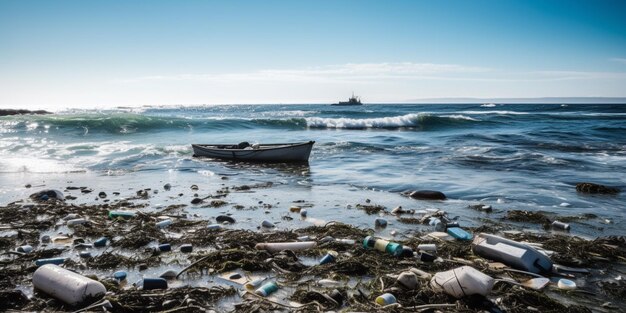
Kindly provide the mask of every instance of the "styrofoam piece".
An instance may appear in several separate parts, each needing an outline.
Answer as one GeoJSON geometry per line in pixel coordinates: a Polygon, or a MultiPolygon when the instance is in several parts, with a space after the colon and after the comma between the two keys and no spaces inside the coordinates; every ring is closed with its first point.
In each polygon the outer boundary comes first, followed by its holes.
{"type": "Polygon", "coordinates": [[[104,296],[106,292],[105,286],[101,283],[81,275],[51,264],[40,266],[34,273],[32,279],[34,287],[42,291],[51,296],[71,305],[76,305],[81,303],[88,299],[92,300],[96,298],[104,296]]]}
{"type": "Polygon", "coordinates": [[[290,250],[295,251],[304,250],[312,248],[316,246],[316,242],[312,241],[307,241],[303,242],[286,242],[264,243],[259,243],[255,245],[255,249],[260,250],[266,250],[270,252],[278,252],[284,250],[290,250]]]}
{"type": "Polygon", "coordinates": [[[493,278],[469,266],[463,266],[452,270],[436,273],[431,280],[430,284],[433,290],[444,292],[456,298],[462,298],[462,297],[476,294],[484,296],[488,295],[491,291],[495,281],[493,278]]]}
{"type": "Polygon", "coordinates": [[[552,262],[547,256],[541,253],[536,249],[530,246],[518,242],[493,235],[482,233],[477,236],[472,243],[474,252],[479,255],[488,259],[501,262],[515,268],[534,273],[550,272],[552,268],[552,262]]]}

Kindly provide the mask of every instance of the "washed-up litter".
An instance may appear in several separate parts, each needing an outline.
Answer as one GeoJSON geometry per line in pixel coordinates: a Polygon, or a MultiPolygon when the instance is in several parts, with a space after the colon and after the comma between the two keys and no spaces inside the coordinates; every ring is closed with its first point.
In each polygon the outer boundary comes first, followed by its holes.
{"type": "Polygon", "coordinates": [[[445,231],[446,229],[445,225],[439,218],[431,217],[429,221],[429,225],[433,227],[434,230],[441,232],[445,231]]]}
{"type": "Polygon", "coordinates": [[[87,223],[88,221],[84,218],[75,218],[77,219],[73,219],[69,220],[66,222],[67,226],[73,226],[87,223]]]}
{"type": "Polygon", "coordinates": [[[559,289],[568,290],[575,290],[577,287],[576,283],[574,281],[566,279],[559,279],[559,282],[558,280],[557,285],[559,289]]]}
{"type": "Polygon", "coordinates": [[[279,289],[278,285],[275,282],[271,281],[264,284],[255,291],[256,294],[263,297],[266,297],[273,293],[279,289]]]}
{"type": "Polygon", "coordinates": [[[180,251],[184,253],[191,253],[193,250],[193,245],[191,244],[184,244],[180,246],[180,251]]]}
{"type": "Polygon", "coordinates": [[[34,272],[32,280],[34,287],[70,305],[78,305],[88,300],[96,299],[104,296],[106,292],[105,286],[101,283],[81,275],[51,264],[47,264],[40,267],[34,272]]]}
{"type": "Polygon", "coordinates": [[[171,251],[171,245],[169,244],[159,244],[158,247],[157,247],[159,251],[163,252],[167,252],[171,251]]]}
{"type": "Polygon", "coordinates": [[[484,296],[488,295],[491,291],[495,282],[493,278],[469,266],[463,266],[452,270],[436,273],[431,280],[430,285],[435,291],[444,292],[456,298],[462,298],[462,297],[476,294],[484,296]]]}
{"type": "Polygon", "coordinates": [[[178,273],[177,271],[173,270],[168,270],[166,271],[160,275],[159,276],[160,278],[169,279],[174,279],[177,277],[178,273]]]}
{"type": "Polygon", "coordinates": [[[266,250],[270,252],[279,252],[283,250],[288,250],[295,251],[304,250],[312,248],[316,246],[316,242],[312,241],[307,241],[303,242],[286,242],[264,243],[259,243],[255,245],[255,249],[260,250],[266,250]]]}
{"type": "Polygon", "coordinates": [[[29,253],[33,251],[33,247],[30,245],[24,245],[17,248],[16,251],[23,253],[29,253]]]}
{"type": "Polygon", "coordinates": [[[107,243],[108,239],[106,237],[102,237],[94,241],[93,245],[96,247],[105,247],[107,243]]]}
{"type": "Polygon", "coordinates": [[[211,224],[206,227],[210,230],[218,230],[222,229],[222,226],[218,224],[211,224]]]}
{"type": "Polygon", "coordinates": [[[121,281],[125,279],[126,279],[127,275],[128,274],[124,271],[117,271],[113,274],[113,278],[117,279],[117,280],[121,281]]]}
{"type": "Polygon", "coordinates": [[[171,225],[174,222],[170,219],[166,219],[161,221],[160,221],[155,224],[156,227],[159,228],[165,228],[171,225]]]}
{"type": "Polygon", "coordinates": [[[136,213],[135,212],[125,211],[109,211],[108,216],[110,219],[121,218],[125,219],[129,219],[134,217],[136,213]]]}
{"type": "Polygon", "coordinates": [[[400,256],[402,253],[402,245],[396,243],[381,239],[375,238],[371,236],[367,236],[363,242],[363,247],[367,249],[374,249],[379,251],[388,253],[395,256],[400,256]]]}
{"type": "Polygon", "coordinates": [[[145,290],[163,289],[167,289],[168,288],[168,284],[166,280],[162,278],[144,278],[141,283],[142,289],[145,290]]]}
{"type": "Polygon", "coordinates": [[[558,221],[553,221],[551,225],[552,227],[552,228],[561,230],[568,231],[570,230],[570,226],[569,224],[558,221]]]}
{"type": "Polygon", "coordinates": [[[267,277],[263,277],[252,281],[250,281],[244,284],[244,288],[249,291],[255,290],[256,289],[263,284],[263,282],[267,280],[268,279],[267,277]]]}
{"type": "Polygon", "coordinates": [[[418,276],[414,273],[410,271],[405,271],[407,272],[403,272],[397,277],[397,282],[404,287],[411,290],[416,288],[418,285],[418,276]]]}
{"type": "Polygon", "coordinates": [[[436,252],[437,250],[437,245],[435,244],[419,244],[417,247],[418,250],[430,252],[436,252]]]}
{"type": "Polygon", "coordinates": [[[39,259],[35,261],[35,265],[39,267],[45,265],[50,264],[59,265],[64,263],[66,259],[64,258],[59,257],[57,258],[51,258],[39,259]]]}
{"type": "Polygon", "coordinates": [[[289,208],[290,212],[298,213],[302,211],[301,210],[302,208],[298,206],[292,206],[289,208]]]}
{"type": "Polygon", "coordinates": [[[468,241],[473,239],[473,235],[464,230],[458,227],[451,227],[446,230],[449,235],[458,240],[468,241]]]}
{"type": "Polygon", "coordinates": [[[376,304],[383,306],[393,304],[397,302],[397,300],[395,296],[393,294],[389,293],[386,293],[379,296],[375,299],[376,304]]]}
{"type": "Polygon", "coordinates": [[[334,251],[330,251],[325,255],[324,255],[320,261],[320,265],[326,264],[329,263],[334,262],[338,254],[334,251]]]}
{"type": "Polygon", "coordinates": [[[474,253],[488,259],[501,262],[515,268],[535,273],[550,272],[552,269],[552,262],[548,257],[531,246],[490,234],[480,233],[474,240],[472,244],[474,253]]]}
{"type": "Polygon", "coordinates": [[[276,226],[271,222],[267,220],[263,220],[265,221],[262,221],[261,226],[267,228],[272,228],[276,226]]]}

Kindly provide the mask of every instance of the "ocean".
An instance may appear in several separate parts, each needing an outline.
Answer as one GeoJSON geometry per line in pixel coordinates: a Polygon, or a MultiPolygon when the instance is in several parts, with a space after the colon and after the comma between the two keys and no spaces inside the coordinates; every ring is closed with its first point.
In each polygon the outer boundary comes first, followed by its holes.
{"type": "MultiPolygon", "coordinates": [[[[41,188],[63,189],[76,184],[129,196],[142,187],[160,191],[153,206],[177,202],[188,203],[192,196],[189,185],[198,184],[201,194],[211,193],[223,186],[272,182],[274,187],[241,196],[235,201],[248,206],[270,203],[275,208],[297,200],[312,202],[312,221],[340,220],[365,227],[373,227],[372,218],[351,207],[367,200],[392,208],[398,205],[415,209],[440,208],[459,216],[462,224],[477,226],[485,219],[502,220],[507,210],[515,209],[546,212],[560,216],[594,216],[572,222],[572,233],[589,237],[623,233],[626,211],[624,192],[617,195],[584,195],[576,192],[575,183],[592,182],[626,189],[626,104],[388,104],[341,107],[325,105],[276,105],[155,106],[93,110],[69,109],[50,115],[0,117],[0,204],[18,200],[41,188]],[[308,165],[248,164],[194,158],[190,143],[295,142],[316,140],[308,165]],[[443,202],[418,201],[401,197],[400,192],[421,189],[440,190],[450,199],[443,202]],[[467,209],[468,204],[491,204],[496,211],[489,215],[467,209]],[[160,187],[170,182],[176,190],[168,194],[160,187]]],[[[269,213],[241,213],[251,229],[264,217],[280,220],[287,209],[269,213]]],[[[80,203],[98,201],[94,194],[75,200],[80,203]]],[[[298,227],[303,221],[283,222],[281,227],[298,227]]],[[[538,225],[520,224],[531,229],[539,229],[538,225]]],[[[389,229],[413,227],[399,224],[389,229]]]]}

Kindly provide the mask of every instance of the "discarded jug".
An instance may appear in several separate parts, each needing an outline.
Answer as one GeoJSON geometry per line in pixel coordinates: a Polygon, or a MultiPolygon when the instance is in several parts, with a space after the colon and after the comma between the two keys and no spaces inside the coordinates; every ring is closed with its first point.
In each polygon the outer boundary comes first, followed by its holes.
{"type": "Polygon", "coordinates": [[[394,295],[390,293],[386,293],[377,297],[375,301],[377,304],[383,306],[396,303],[397,301],[394,295]]]}
{"type": "Polygon", "coordinates": [[[264,284],[255,291],[256,294],[263,297],[267,297],[268,296],[272,293],[278,290],[278,286],[275,282],[271,281],[264,284]]]}
{"type": "Polygon", "coordinates": [[[481,233],[473,240],[473,251],[478,255],[491,260],[498,261],[517,269],[535,273],[551,272],[553,264],[549,258],[531,246],[490,234],[481,233]]]}
{"type": "Polygon", "coordinates": [[[51,296],[71,305],[77,305],[89,300],[97,299],[105,295],[106,291],[105,286],[101,283],[81,275],[52,264],[47,264],[40,267],[34,272],[32,280],[33,286],[51,296]]]}
{"type": "Polygon", "coordinates": [[[363,242],[363,247],[367,249],[374,249],[382,252],[386,252],[390,254],[395,256],[399,256],[402,254],[403,248],[400,244],[387,241],[388,240],[378,239],[371,236],[367,236],[363,242]]]}
{"type": "Polygon", "coordinates": [[[492,289],[495,282],[493,278],[469,266],[463,266],[452,270],[436,273],[431,280],[430,285],[435,291],[442,291],[456,298],[478,294],[478,295],[487,296],[492,289]]]}

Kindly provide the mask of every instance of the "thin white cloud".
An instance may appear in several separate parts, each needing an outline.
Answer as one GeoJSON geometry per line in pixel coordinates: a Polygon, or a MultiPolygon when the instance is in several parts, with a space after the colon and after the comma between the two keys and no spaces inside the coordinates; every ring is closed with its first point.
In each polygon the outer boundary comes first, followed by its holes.
{"type": "Polygon", "coordinates": [[[614,58],[610,59],[610,61],[620,63],[626,65],[626,58],[614,58]]]}
{"type": "Polygon", "coordinates": [[[552,80],[585,80],[608,79],[622,79],[626,78],[626,73],[622,72],[605,72],[583,71],[538,71],[537,74],[545,79],[552,80]]]}

